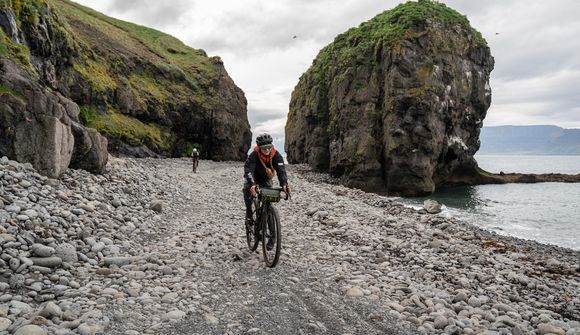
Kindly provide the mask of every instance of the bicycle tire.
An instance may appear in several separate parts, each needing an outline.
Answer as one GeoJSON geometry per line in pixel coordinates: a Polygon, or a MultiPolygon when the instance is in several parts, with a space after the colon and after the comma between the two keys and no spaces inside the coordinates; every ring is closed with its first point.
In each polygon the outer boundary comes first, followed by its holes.
{"type": "Polygon", "coordinates": [[[265,220],[262,220],[262,245],[264,261],[268,267],[272,268],[276,266],[279,260],[281,248],[281,228],[278,210],[270,204],[267,209],[266,216],[265,220]],[[268,240],[274,236],[274,244],[270,250],[268,250],[268,240]]]}
{"type": "Polygon", "coordinates": [[[253,222],[254,223],[250,225],[246,223],[245,225],[246,231],[246,239],[248,247],[251,252],[253,252],[258,248],[259,240],[257,228],[258,228],[259,224],[254,206],[254,203],[252,206],[254,210],[252,216],[253,222]]]}

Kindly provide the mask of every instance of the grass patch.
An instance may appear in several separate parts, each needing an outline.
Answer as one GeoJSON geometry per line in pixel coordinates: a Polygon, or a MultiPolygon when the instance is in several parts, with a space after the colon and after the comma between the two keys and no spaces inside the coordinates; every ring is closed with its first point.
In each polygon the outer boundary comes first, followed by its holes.
{"type": "Polygon", "coordinates": [[[8,94],[12,96],[18,100],[24,105],[27,105],[27,102],[20,94],[13,90],[13,88],[9,86],[4,84],[0,84],[0,96],[6,94],[8,94]]]}
{"type": "Polygon", "coordinates": [[[86,126],[94,124],[95,120],[97,119],[98,115],[94,107],[90,106],[80,106],[79,120],[80,120],[82,124],[86,126]]]}
{"type": "Polygon", "coordinates": [[[73,64],[73,68],[90,84],[93,89],[97,92],[103,93],[109,90],[114,90],[117,86],[116,81],[112,78],[111,74],[108,70],[108,65],[104,62],[98,62],[94,60],[88,59],[84,65],[79,63],[73,64]]]}
{"type": "Polygon", "coordinates": [[[20,65],[29,70],[34,72],[31,63],[31,56],[30,51],[25,45],[19,44],[11,40],[5,33],[1,28],[0,30],[0,56],[6,57],[11,59],[15,61],[20,65]]]}
{"type": "Polygon", "coordinates": [[[102,92],[107,89],[113,89],[122,81],[122,77],[126,76],[135,94],[137,101],[144,107],[151,104],[191,105],[192,102],[204,109],[212,109],[219,106],[220,98],[214,88],[220,77],[218,70],[221,63],[218,59],[208,58],[205,51],[189,47],[176,38],[151,28],[115,19],[68,0],[50,0],[72,27],[71,32],[82,46],[81,50],[85,59],[95,60],[96,64],[90,64],[88,60],[81,64],[76,64],[75,68],[84,78],[88,80],[96,91],[102,92]],[[133,68],[134,64],[126,61],[137,57],[142,61],[138,70],[133,68]],[[109,64],[108,68],[103,68],[102,64],[109,64]]]}
{"type": "MultiPolygon", "coordinates": [[[[428,0],[420,0],[417,2],[411,1],[399,5],[376,16],[370,20],[337,36],[332,43],[323,48],[319,53],[310,68],[304,75],[310,75],[318,85],[320,101],[319,113],[328,113],[327,95],[331,80],[331,76],[338,76],[350,67],[376,61],[376,57],[366,58],[370,54],[375,55],[382,48],[397,48],[399,43],[404,40],[416,37],[426,22],[436,22],[448,29],[458,26],[472,36],[471,42],[473,46],[488,46],[481,34],[471,27],[468,19],[463,15],[441,3],[428,0]]],[[[432,68],[419,69],[418,77],[425,78],[432,74],[432,68]]]]}
{"type": "MultiPolygon", "coordinates": [[[[42,7],[48,6],[47,2],[42,0],[0,0],[0,7],[11,7],[16,17],[27,22],[34,24],[38,24],[40,20],[41,12],[42,7]]],[[[21,24],[18,21],[17,24],[21,24]]]]}
{"type": "Polygon", "coordinates": [[[154,124],[146,124],[137,119],[120,113],[116,111],[110,111],[103,115],[98,115],[90,122],[85,125],[94,128],[101,133],[107,136],[119,138],[134,146],[143,145],[156,148],[165,151],[169,150],[175,140],[175,136],[167,129],[163,129],[154,124]]]}
{"type": "Polygon", "coordinates": [[[203,84],[208,84],[219,77],[213,63],[203,51],[186,46],[183,42],[174,37],[151,28],[112,18],[91,9],[67,0],[52,0],[62,13],[70,20],[77,20],[94,28],[105,35],[117,44],[123,46],[128,52],[147,60],[161,68],[171,66],[179,69],[168,69],[179,75],[184,76],[189,80],[203,84]]]}
{"type": "Polygon", "coordinates": [[[164,85],[155,78],[150,76],[132,74],[129,78],[129,82],[134,91],[135,91],[139,94],[138,101],[142,104],[144,104],[143,98],[147,96],[151,97],[160,102],[165,103],[171,94],[167,91],[164,85]]]}
{"type": "MultiPolygon", "coordinates": [[[[8,46],[4,38],[3,37],[5,36],[0,36],[0,56],[7,57],[9,52],[8,46]]],[[[1,34],[4,35],[3,31],[2,30],[1,34]]]]}
{"type": "Polygon", "coordinates": [[[480,175],[490,177],[488,176],[493,176],[494,174],[482,169],[483,168],[477,167],[477,171],[480,175]]]}

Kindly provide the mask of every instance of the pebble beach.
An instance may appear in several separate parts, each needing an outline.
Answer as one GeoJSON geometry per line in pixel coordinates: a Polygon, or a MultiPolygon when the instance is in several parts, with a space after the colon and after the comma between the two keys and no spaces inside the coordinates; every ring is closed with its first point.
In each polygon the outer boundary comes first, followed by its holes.
{"type": "Polygon", "coordinates": [[[282,224],[282,254],[277,268],[266,268],[260,252],[248,252],[243,228],[244,208],[241,195],[243,163],[201,161],[195,175],[187,159],[145,159],[111,158],[103,176],[70,169],[58,180],[39,175],[30,164],[23,164],[0,158],[0,334],[345,334],[580,334],[580,251],[497,235],[450,218],[407,207],[393,199],[334,184],[333,180],[302,165],[288,166],[289,181],[293,189],[292,199],[277,204],[282,224]]]}

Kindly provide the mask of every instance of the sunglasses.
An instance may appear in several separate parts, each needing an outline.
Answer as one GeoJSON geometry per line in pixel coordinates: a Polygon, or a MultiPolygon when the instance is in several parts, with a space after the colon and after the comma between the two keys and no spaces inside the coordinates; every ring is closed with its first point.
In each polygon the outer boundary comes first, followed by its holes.
{"type": "Polygon", "coordinates": [[[271,149],[272,148],[272,144],[268,144],[260,146],[260,150],[264,151],[267,150],[271,149]]]}

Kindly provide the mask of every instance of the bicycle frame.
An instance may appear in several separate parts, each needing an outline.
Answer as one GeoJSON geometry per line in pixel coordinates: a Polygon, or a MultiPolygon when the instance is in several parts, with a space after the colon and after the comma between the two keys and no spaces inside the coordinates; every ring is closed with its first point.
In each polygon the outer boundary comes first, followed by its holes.
{"type": "Polygon", "coordinates": [[[273,206],[273,202],[277,202],[282,199],[281,192],[285,193],[284,199],[288,200],[290,195],[281,188],[271,188],[269,187],[262,190],[258,189],[256,194],[253,198],[253,216],[256,218],[252,229],[246,224],[246,238],[251,252],[255,251],[260,240],[262,241],[262,248],[265,262],[268,267],[272,267],[276,266],[280,255],[281,243],[281,229],[279,215],[277,209],[273,206]]]}

